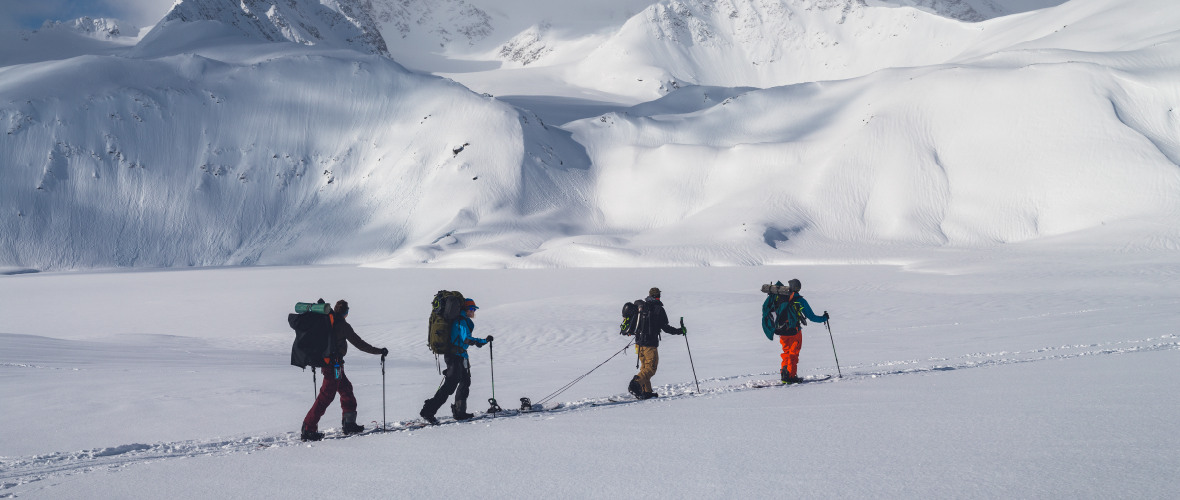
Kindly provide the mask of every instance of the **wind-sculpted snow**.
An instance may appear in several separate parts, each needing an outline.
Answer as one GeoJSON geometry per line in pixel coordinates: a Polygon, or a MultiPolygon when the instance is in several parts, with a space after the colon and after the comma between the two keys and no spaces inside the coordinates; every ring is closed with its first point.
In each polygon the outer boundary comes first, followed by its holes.
{"type": "MultiPolygon", "coordinates": [[[[368,3],[361,0],[244,0],[237,2],[222,0],[179,0],[157,25],[156,31],[176,22],[216,21],[237,29],[244,35],[270,41],[287,41],[308,45],[333,45],[351,48],[362,52],[389,56],[388,49],[375,21],[369,14],[368,3]]],[[[156,37],[165,36],[157,32],[156,37]]]]}

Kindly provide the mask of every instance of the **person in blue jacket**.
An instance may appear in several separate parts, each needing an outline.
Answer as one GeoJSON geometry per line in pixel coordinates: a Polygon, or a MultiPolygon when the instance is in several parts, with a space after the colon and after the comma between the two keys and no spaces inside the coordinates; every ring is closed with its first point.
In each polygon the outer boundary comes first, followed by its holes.
{"type": "Polygon", "coordinates": [[[475,416],[466,412],[466,400],[468,396],[471,382],[470,365],[466,350],[469,345],[480,347],[493,341],[493,336],[489,335],[486,339],[475,338],[471,334],[474,328],[473,319],[478,308],[473,300],[468,298],[465,302],[460,316],[453,321],[450,342],[459,348],[457,354],[443,354],[446,365],[444,381],[432,398],[424,401],[424,405],[420,412],[422,418],[433,425],[439,423],[435,415],[451,394],[455,394],[454,402],[451,406],[453,417],[457,420],[468,420],[475,416]]]}
{"type": "MultiPolygon", "coordinates": [[[[801,348],[801,327],[808,320],[818,323],[826,322],[829,316],[825,310],[823,317],[815,315],[809,304],[799,293],[801,289],[801,282],[797,279],[792,279],[788,281],[788,295],[773,295],[767,298],[764,310],[774,310],[773,321],[773,334],[778,335],[782,348],[780,373],[782,382],[786,384],[798,383],[802,380],[798,376],[798,361],[801,348]]],[[[768,338],[771,332],[767,331],[768,338]]]]}

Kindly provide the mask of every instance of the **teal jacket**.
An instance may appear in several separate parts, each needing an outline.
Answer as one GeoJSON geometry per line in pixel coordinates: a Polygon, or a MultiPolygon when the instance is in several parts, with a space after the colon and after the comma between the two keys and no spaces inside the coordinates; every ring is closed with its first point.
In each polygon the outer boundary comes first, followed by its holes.
{"type": "Polygon", "coordinates": [[[474,328],[474,323],[469,319],[462,316],[454,320],[451,335],[451,343],[461,349],[457,355],[468,359],[467,348],[470,344],[480,347],[488,343],[486,339],[475,338],[471,334],[474,328]]]}
{"type": "Polygon", "coordinates": [[[801,315],[811,321],[818,323],[826,322],[826,317],[815,315],[808,302],[800,294],[796,294],[792,303],[787,297],[779,295],[769,295],[763,305],[763,330],[768,339],[773,340],[776,328],[776,322],[786,325],[790,328],[798,328],[801,315]],[[777,320],[784,315],[786,320],[777,320]],[[789,307],[793,303],[796,307],[789,307]]]}

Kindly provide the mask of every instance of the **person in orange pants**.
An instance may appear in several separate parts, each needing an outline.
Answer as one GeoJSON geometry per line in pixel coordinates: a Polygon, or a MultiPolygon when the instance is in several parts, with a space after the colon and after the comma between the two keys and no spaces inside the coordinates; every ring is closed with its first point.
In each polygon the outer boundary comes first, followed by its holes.
{"type": "Polygon", "coordinates": [[[801,286],[801,282],[795,278],[788,282],[789,293],[785,295],[778,295],[768,298],[769,307],[775,310],[774,334],[778,335],[782,349],[780,374],[782,382],[789,384],[803,381],[798,376],[798,363],[802,337],[801,327],[808,320],[818,323],[826,322],[828,318],[827,312],[822,316],[815,315],[807,301],[799,293],[801,286]]]}
{"type": "Polygon", "coordinates": [[[790,383],[798,381],[797,378],[799,357],[802,336],[799,328],[795,328],[792,333],[787,333],[779,336],[779,340],[782,347],[780,375],[781,374],[783,382],[790,383]]]}

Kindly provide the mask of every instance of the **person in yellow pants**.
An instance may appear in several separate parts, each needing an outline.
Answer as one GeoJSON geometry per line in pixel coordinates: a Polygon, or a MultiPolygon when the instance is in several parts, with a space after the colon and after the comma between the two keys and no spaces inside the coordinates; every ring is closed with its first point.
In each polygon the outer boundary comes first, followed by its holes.
{"type": "Polygon", "coordinates": [[[634,376],[627,390],[640,400],[658,397],[652,390],[651,379],[656,372],[658,364],[658,349],[661,332],[677,335],[683,335],[687,333],[685,328],[676,328],[669,325],[668,317],[660,299],[661,291],[657,288],[651,288],[648,296],[641,303],[635,331],[635,344],[641,364],[641,368],[638,374],[634,376]]]}

